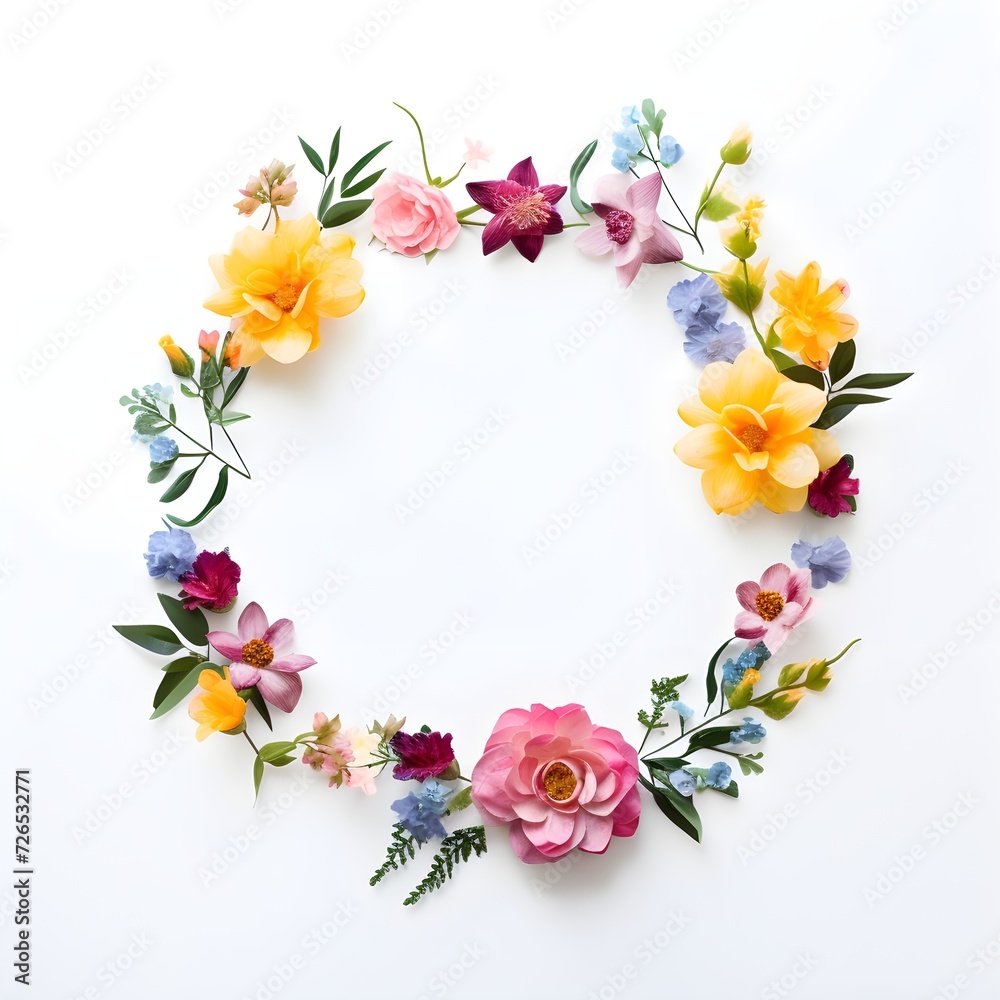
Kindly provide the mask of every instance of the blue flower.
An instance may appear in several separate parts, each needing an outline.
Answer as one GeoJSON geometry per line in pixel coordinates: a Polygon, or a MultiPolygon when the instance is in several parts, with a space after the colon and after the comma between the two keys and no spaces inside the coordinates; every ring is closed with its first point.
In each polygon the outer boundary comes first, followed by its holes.
{"type": "Polygon", "coordinates": [[[613,133],[612,138],[615,147],[623,150],[630,155],[637,153],[643,149],[644,143],[641,135],[637,127],[633,126],[613,133]]]}
{"type": "Polygon", "coordinates": [[[172,439],[161,434],[153,437],[149,444],[151,462],[156,463],[161,463],[171,461],[177,457],[179,450],[177,443],[172,439]]]}
{"type": "Polygon", "coordinates": [[[427,778],[423,784],[421,792],[418,797],[424,809],[438,816],[443,815],[447,809],[450,800],[454,794],[454,789],[431,778],[427,778]]]}
{"type": "Polygon", "coordinates": [[[613,167],[623,173],[627,173],[633,165],[633,161],[623,149],[616,148],[613,153],[611,162],[613,167]]]}
{"type": "Polygon", "coordinates": [[[400,815],[399,824],[421,844],[425,843],[433,837],[443,838],[446,832],[438,814],[424,802],[422,798],[411,792],[404,798],[391,803],[391,809],[400,815]]]}
{"type": "Polygon", "coordinates": [[[707,786],[720,790],[725,790],[730,785],[732,771],[730,766],[726,762],[715,762],[708,770],[705,776],[705,782],[707,786]]]}
{"type": "Polygon", "coordinates": [[[759,743],[762,738],[767,735],[764,727],[757,723],[750,717],[744,717],[743,725],[737,730],[730,733],[730,744],[737,744],[745,742],[755,744],[759,743]]]}
{"type": "Polygon", "coordinates": [[[810,568],[812,576],[812,588],[822,589],[829,583],[837,583],[844,579],[851,565],[851,556],[844,542],[837,536],[832,536],[818,546],[813,546],[803,541],[796,542],[791,548],[791,557],[798,568],[810,568]]]}
{"type": "Polygon", "coordinates": [[[686,328],[697,326],[712,328],[719,322],[727,309],[727,304],[716,282],[708,275],[702,274],[695,278],[683,280],[674,285],[667,297],[667,305],[673,312],[674,318],[679,325],[686,328]]]}
{"type": "Polygon", "coordinates": [[[682,795],[688,797],[692,795],[695,790],[697,782],[695,777],[684,768],[669,773],[669,780],[672,786],[682,795]]]}
{"type": "Polygon", "coordinates": [[[681,719],[686,721],[692,717],[694,713],[693,709],[692,709],[684,703],[679,701],[674,701],[670,703],[670,707],[677,712],[681,719]]]}
{"type": "Polygon", "coordinates": [[[640,120],[640,111],[637,105],[623,106],[621,110],[621,121],[624,126],[636,125],[640,120]]]}
{"type": "Polygon", "coordinates": [[[173,385],[164,386],[159,383],[143,386],[143,393],[153,399],[165,404],[169,404],[173,394],[173,385]]]}
{"type": "Polygon", "coordinates": [[[669,135],[664,135],[660,140],[659,149],[660,162],[665,166],[669,167],[677,163],[684,153],[683,149],[674,137],[669,135]]]}
{"type": "Polygon", "coordinates": [[[191,535],[186,531],[174,528],[163,531],[158,531],[151,534],[148,543],[148,549],[144,554],[150,576],[156,578],[165,576],[176,582],[183,575],[190,571],[197,554],[197,548],[191,535]]]}
{"type": "Polygon", "coordinates": [[[687,338],[683,344],[684,353],[694,362],[703,366],[718,361],[734,362],[736,358],[746,347],[745,331],[739,324],[730,322],[712,327],[692,326],[687,328],[686,333],[687,338]]]}

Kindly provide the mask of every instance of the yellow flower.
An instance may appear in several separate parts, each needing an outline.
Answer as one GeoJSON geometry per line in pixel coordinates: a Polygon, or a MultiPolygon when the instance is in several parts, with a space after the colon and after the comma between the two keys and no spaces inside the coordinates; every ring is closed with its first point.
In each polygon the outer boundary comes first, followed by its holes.
{"type": "Polygon", "coordinates": [[[808,264],[797,277],[780,270],[774,275],[778,286],[771,289],[771,295],[782,308],[775,327],[786,350],[800,354],[807,364],[821,371],[828,367],[831,349],[855,336],[859,324],[853,316],[835,311],[846,301],[850,289],[845,281],[837,280],[820,293],[821,266],[815,261],[808,264]]]}
{"type": "Polygon", "coordinates": [[[678,442],[674,451],[684,464],[703,469],[702,486],[706,500],[716,513],[739,514],[758,501],[774,512],[797,511],[806,503],[808,487],[821,470],[831,467],[840,457],[840,448],[830,433],[809,427],[825,407],[826,395],[815,387],[793,381],[780,374],[763,354],[750,348],[740,353],[733,364],[718,361],[707,366],[698,383],[698,394],[679,406],[680,417],[694,429],[678,442]]]}
{"type": "Polygon", "coordinates": [[[238,694],[230,681],[228,668],[224,668],[224,677],[209,668],[200,672],[198,683],[204,693],[197,694],[190,702],[188,711],[191,718],[199,724],[196,734],[196,740],[202,741],[213,732],[238,729],[242,731],[246,709],[246,703],[238,694]]]}
{"type": "Polygon", "coordinates": [[[734,260],[725,268],[711,277],[718,284],[722,295],[748,315],[754,311],[760,303],[766,283],[766,270],[770,258],[764,258],[756,264],[746,261],[746,278],[744,274],[744,261],[734,260]]]}
{"type": "Polygon", "coordinates": [[[172,372],[179,377],[191,377],[195,369],[194,361],[183,349],[176,345],[171,336],[165,335],[158,340],[158,345],[163,349],[168,359],[172,372]]]}
{"type": "Polygon", "coordinates": [[[763,218],[763,210],[766,206],[766,201],[756,196],[749,196],[741,209],[734,217],[734,222],[745,230],[749,239],[756,242],[760,239],[760,225],[763,218]]]}
{"type": "Polygon", "coordinates": [[[252,365],[266,355],[282,363],[292,363],[319,346],[319,317],[341,317],[356,310],[365,296],[359,282],[363,268],[351,255],[355,244],[349,235],[321,230],[316,218],[308,214],[298,220],[280,220],[275,233],[265,233],[249,227],[236,234],[230,254],[212,256],[209,262],[222,290],[205,300],[205,307],[234,319],[234,335],[230,350],[231,368],[252,365]]]}

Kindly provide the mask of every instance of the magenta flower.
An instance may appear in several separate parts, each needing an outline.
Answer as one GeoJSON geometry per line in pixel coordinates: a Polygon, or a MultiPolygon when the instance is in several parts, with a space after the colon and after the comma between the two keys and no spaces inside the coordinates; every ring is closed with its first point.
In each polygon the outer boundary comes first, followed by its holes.
{"type": "Polygon", "coordinates": [[[536,259],[542,247],[544,236],[557,234],[563,231],[563,220],[553,206],[566,194],[567,187],[560,185],[540,185],[530,156],[514,165],[506,180],[466,183],[466,189],[475,202],[495,216],[483,230],[483,253],[488,255],[511,241],[520,254],[532,263],[536,259]]]}
{"type": "Polygon", "coordinates": [[[452,735],[437,732],[408,734],[404,732],[398,732],[390,741],[390,746],[400,758],[393,770],[393,777],[402,780],[416,779],[420,781],[443,774],[456,759],[452,747],[452,735]]]}
{"type": "Polygon", "coordinates": [[[808,489],[808,505],[820,514],[835,517],[842,513],[854,511],[854,506],[844,497],[855,496],[859,493],[859,479],[850,477],[853,467],[853,459],[849,456],[844,456],[832,467],[820,473],[808,489]]]}
{"type": "Polygon", "coordinates": [[[749,580],[736,587],[736,594],[744,610],[737,614],[735,621],[735,635],[755,643],[761,641],[772,654],[780,648],[792,630],[812,615],[813,599],[809,597],[810,573],[808,569],[793,570],[782,562],[765,569],[759,584],[749,580]]]}
{"type": "Polygon", "coordinates": [[[237,585],[241,578],[241,570],[225,550],[219,553],[202,551],[195,560],[190,571],[177,579],[183,588],[180,593],[184,608],[190,610],[201,607],[214,612],[228,611],[233,605],[237,597],[237,585]]]}
{"type": "Polygon", "coordinates": [[[317,662],[310,656],[289,653],[294,637],[294,626],[290,619],[280,619],[270,626],[262,609],[256,602],[252,602],[243,610],[238,622],[238,634],[222,631],[209,632],[207,637],[212,646],[231,661],[229,672],[231,682],[237,691],[255,686],[265,700],[285,712],[291,712],[295,708],[302,691],[302,683],[298,673],[317,662]]]}
{"type": "Polygon", "coordinates": [[[613,250],[620,287],[626,287],[631,284],[643,263],[661,263],[677,261],[683,258],[682,249],[658,214],[657,207],[661,184],[659,174],[652,174],[631,183],[627,175],[617,174],[603,177],[596,183],[593,210],[605,224],[592,224],[576,238],[577,246],[586,254],[601,255],[613,250]]]}

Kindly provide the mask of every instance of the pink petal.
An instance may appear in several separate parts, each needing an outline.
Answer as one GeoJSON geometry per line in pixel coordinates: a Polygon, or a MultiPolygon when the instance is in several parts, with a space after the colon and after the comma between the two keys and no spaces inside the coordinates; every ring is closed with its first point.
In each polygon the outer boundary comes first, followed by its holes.
{"type": "Polygon", "coordinates": [[[609,816],[598,816],[587,814],[581,814],[581,819],[584,823],[584,834],[577,846],[583,851],[590,853],[603,853],[608,849],[614,826],[614,820],[609,816]]]}
{"type": "Polygon", "coordinates": [[[636,831],[639,821],[641,810],[641,798],[638,786],[634,784],[629,792],[621,801],[613,816],[614,824],[612,832],[614,836],[632,836],[636,831]]]}
{"type": "Polygon", "coordinates": [[[649,222],[655,216],[661,188],[661,180],[658,172],[654,172],[637,181],[630,186],[627,193],[628,211],[642,222],[649,222]]]}
{"type": "Polygon", "coordinates": [[[755,601],[757,595],[761,589],[760,585],[752,581],[747,581],[740,584],[736,589],[736,595],[742,607],[747,611],[753,613],[757,612],[755,601]]]}
{"type": "Polygon", "coordinates": [[[292,645],[294,638],[294,625],[290,619],[283,618],[270,625],[262,635],[262,640],[272,646],[275,654],[280,655],[292,645]]]}
{"type": "Polygon", "coordinates": [[[600,203],[605,210],[604,214],[607,214],[607,210],[612,208],[631,213],[627,197],[627,193],[632,183],[629,175],[619,173],[614,175],[605,175],[596,182],[593,198],[595,211],[600,203]]]}
{"type": "Polygon", "coordinates": [[[231,683],[236,690],[241,690],[256,685],[260,679],[262,672],[258,669],[249,665],[238,662],[234,662],[229,669],[231,683]]]}
{"type": "Polygon", "coordinates": [[[302,682],[298,673],[287,673],[269,670],[263,670],[257,683],[257,687],[264,699],[281,710],[287,712],[293,711],[301,695],[302,689],[302,682]]]}
{"type": "Polygon", "coordinates": [[[244,643],[238,636],[230,632],[222,631],[213,631],[206,634],[208,641],[218,652],[231,661],[239,662],[242,658],[242,650],[244,643]]]}
{"type": "Polygon", "coordinates": [[[753,639],[760,639],[767,633],[767,629],[761,617],[757,614],[744,611],[737,614],[735,621],[734,633],[738,638],[753,639]]]}
{"type": "Polygon", "coordinates": [[[787,602],[806,606],[809,601],[809,592],[811,584],[811,571],[806,568],[792,572],[789,578],[785,598],[787,602]]]}
{"type": "Polygon", "coordinates": [[[509,837],[511,848],[522,863],[535,864],[548,863],[551,859],[544,855],[528,840],[523,831],[521,821],[512,822],[509,829],[509,837]]]}
{"type": "Polygon", "coordinates": [[[769,590],[777,592],[783,596],[786,594],[786,586],[791,575],[791,571],[789,567],[782,563],[778,563],[771,566],[763,572],[760,582],[760,588],[763,590],[769,590]]]}
{"type": "Polygon", "coordinates": [[[516,227],[503,215],[496,215],[483,230],[483,255],[488,255],[499,249],[511,240],[517,232],[516,227]]]}
{"type": "Polygon", "coordinates": [[[642,255],[645,262],[650,263],[662,263],[678,261],[683,258],[683,251],[676,239],[671,234],[667,226],[657,220],[658,224],[654,224],[651,232],[648,237],[642,240],[642,255]]]}
{"type": "Polygon", "coordinates": [[[267,618],[259,604],[252,601],[242,612],[238,621],[238,632],[243,644],[254,638],[261,638],[267,630],[268,626],[267,618]]]}
{"type": "Polygon", "coordinates": [[[310,657],[302,654],[289,654],[276,659],[269,665],[269,669],[281,672],[298,672],[311,666],[316,664],[317,661],[310,657]]]}
{"type": "Polygon", "coordinates": [[[519,253],[530,262],[534,262],[542,249],[544,239],[542,235],[530,234],[519,234],[511,237],[511,241],[519,253]]]}
{"type": "Polygon", "coordinates": [[[492,749],[488,749],[474,767],[471,779],[472,794],[474,802],[488,825],[497,825],[515,820],[516,816],[510,796],[505,787],[505,780],[512,762],[508,748],[499,747],[492,749]]]}
{"type": "Polygon", "coordinates": [[[617,273],[620,287],[625,288],[629,286],[636,276],[641,268],[643,262],[640,254],[630,260],[616,266],[617,273]]]}
{"type": "Polygon", "coordinates": [[[538,176],[533,165],[531,156],[515,164],[508,175],[508,179],[516,183],[528,188],[534,189],[538,187],[538,176]]]}
{"type": "Polygon", "coordinates": [[[608,238],[606,228],[602,223],[596,223],[583,230],[576,238],[575,242],[578,248],[583,252],[590,255],[602,255],[608,253],[613,247],[613,242],[608,238]]]}
{"type": "Polygon", "coordinates": [[[554,729],[556,736],[568,738],[574,744],[589,738],[593,735],[594,727],[588,714],[582,706],[576,704],[572,704],[556,710],[558,716],[554,729]]]}
{"type": "MultiPolygon", "coordinates": [[[[788,626],[780,621],[780,616],[768,624],[765,634],[761,638],[768,650],[774,655],[785,642],[792,629],[788,626]]],[[[741,635],[744,638],[754,638],[748,635],[741,635]]],[[[736,635],[740,635],[738,631],[736,635]]]]}
{"type": "Polygon", "coordinates": [[[567,186],[557,185],[543,185],[538,189],[549,204],[555,206],[565,195],[567,190],[567,186]]]}

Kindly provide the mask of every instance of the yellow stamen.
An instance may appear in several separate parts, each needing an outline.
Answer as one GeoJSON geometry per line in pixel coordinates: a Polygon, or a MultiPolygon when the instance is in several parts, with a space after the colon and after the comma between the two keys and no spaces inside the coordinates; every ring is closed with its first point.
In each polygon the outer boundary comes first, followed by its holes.
{"type": "Polygon", "coordinates": [[[769,622],[773,620],[779,615],[785,604],[784,600],[780,594],[774,591],[768,591],[762,590],[756,595],[755,604],[758,612],[763,620],[769,622]]]}
{"type": "Polygon", "coordinates": [[[282,285],[273,293],[267,297],[280,309],[285,312],[289,312],[294,308],[299,296],[299,290],[295,285],[287,284],[282,285]]]}
{"type": "Polygon", "coordinates": [[[551,764],[544,774],[543,781],[548,796],[555,801],[564,801],[571,796],[577,785],[577,779],[574,773],[566,764],[557,761],[551,764]]]}
{"type": "Polygon", "coordinates": [[[274,651],[272,646],[263,640],[254,638],[247,642],[242,648],[242,662],[259,669],[268,667],[274,659],[274,651]]]}
{"type": "Polygon", "coordinates": [[[752,453],[761,451],[763,443],[766,437],[766,431],[762,428],[755,424],[750,424],[741,431],[737,436],[738,438],[748,449],[752,453]]]}

